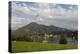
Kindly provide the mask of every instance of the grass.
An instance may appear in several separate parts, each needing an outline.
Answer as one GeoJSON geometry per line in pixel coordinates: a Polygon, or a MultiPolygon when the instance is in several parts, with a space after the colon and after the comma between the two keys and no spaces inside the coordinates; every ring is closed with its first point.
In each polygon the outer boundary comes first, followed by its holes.
{"type": "Polygon", "coordinates": [[[65,44],[51,44],[45,43],[33,42],[28,42],[18,41],[16,42],[12,41],[12,53],[23,52],[28,52],[41,51],[46,51],[55,50],[59,50],[72,49],[76,49],[77,47],[77,45],[71,44],[63,45],[65,44]]]}

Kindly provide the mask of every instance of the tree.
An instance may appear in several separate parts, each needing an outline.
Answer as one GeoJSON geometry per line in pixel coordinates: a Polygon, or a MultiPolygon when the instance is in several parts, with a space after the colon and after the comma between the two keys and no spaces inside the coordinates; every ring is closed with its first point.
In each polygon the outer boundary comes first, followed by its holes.
{"type": "Polygon", "coordinates": [[[60,38],[60,39],[59,43],[62,44],[67,44],[67,40],[65,36],[63,34],[60,38]]]}

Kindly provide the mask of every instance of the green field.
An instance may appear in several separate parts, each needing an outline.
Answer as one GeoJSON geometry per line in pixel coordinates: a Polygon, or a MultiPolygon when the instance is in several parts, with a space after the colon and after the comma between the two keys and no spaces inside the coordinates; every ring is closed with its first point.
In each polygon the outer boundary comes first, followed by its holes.
{"type": "Polygon", "coordinates": [[[67,45],[61,44],[51,44],[45,43],[33,42],[28,42],[18,41],[16,42],[12,41],[12,53],[23,52],[29,52],[40,51],[44,51],[55,50],[59,50],[72,49],[76,49],[77,47],[77,45],[71,44],[69,45],[68,43],[67,45]]]}

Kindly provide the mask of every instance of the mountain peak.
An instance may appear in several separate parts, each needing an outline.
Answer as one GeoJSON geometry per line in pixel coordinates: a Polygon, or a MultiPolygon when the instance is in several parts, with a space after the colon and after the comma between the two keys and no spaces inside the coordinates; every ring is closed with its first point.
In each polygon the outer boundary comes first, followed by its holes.
{"type": "Polygon", "coordinates": [[[31,24],[38,24],[35,22],[30,22],[32,23],[28,23],[31,24]]]}
{"type": "MultiPolygon", "coordinates": [[[[27,34],[27,32],[30,33],[27,31],[40,33],[42,34],[46,32],[49,33],[53,33],[55,32],[59,33],[57,32],[69,31],[65,29],[63,31],[63,28],[61,28],[54,26],[48,26],[36,23],[37,22],[32,22],[27,25],[17,30],[17,31],[21,32],[20,31],[26,31],[27,34]]],[[[24,32],[22,32],[22,33],[23,33],[24,32]]]]}

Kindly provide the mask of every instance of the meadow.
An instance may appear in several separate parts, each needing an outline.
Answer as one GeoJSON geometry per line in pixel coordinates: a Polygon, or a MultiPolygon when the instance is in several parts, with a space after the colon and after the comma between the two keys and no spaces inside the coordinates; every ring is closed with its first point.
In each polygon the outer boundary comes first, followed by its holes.
{"type": "Polygon", "coordinates": [[[46,51],[59,50],[72,49],[77,49],[77,45],[73,44],[53,44],[45,43],[33,42],[19,41],[12,41],[12,53],[25,52],[29,52],[42,51],[46,51]]]}

